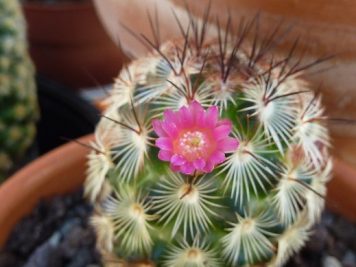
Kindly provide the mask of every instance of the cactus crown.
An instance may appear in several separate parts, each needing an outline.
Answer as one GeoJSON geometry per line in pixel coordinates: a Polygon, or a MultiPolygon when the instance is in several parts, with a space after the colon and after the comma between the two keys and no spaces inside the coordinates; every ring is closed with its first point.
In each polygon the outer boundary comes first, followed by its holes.
{"type": "Polygon", "coordinates": [[[161,266],[250,266],[264,263],[273,266],[280,266],[307,240],[310,227],[319,217],[324,204],[325,184],[329,180],[332,164],[328,155],[329,138],[320,98],[311,91],[309,84],[301,78],[302,71],[311,65],[290,64],[296,46],[294,45],[288,57],[276,60],[270,53],[277,31],[263,41],[256,38],[250,45],[245,37],[258,23],[257,19],[241,25],[238,34],[230,34],[230,20],[227,25],[225,34],[218,26],[216,39],[206,40],[205,32],[206,22],[201,23],[192,19],[188,28],[182,31],[183,38],[161,44],[144,38],[154,49],[148,56],[134,61],[122,70],[107,101],[108,107],[96,130],[96,140],[92,144],[93,149],[89,156],[89,166],[85,189],[87,197],[95,204],[96,212],[92,219],[98,234],[98,245],[105,258],[128,261],[151,261],[161,266]]]}
{"type": "Polygon", "coordinates": [[[36,92],[34,77],[34,70],[27,51],[27,46],[25,30],[25,22],[18,1],[14,0],[0,0],[0,8],[1,12],[0,23],[0,120],[0,181],[7,176],[9,170],[13,167],[13,163],[20,158],[32,143],[35,135],[35,124],[38,116],[36,92]]]}

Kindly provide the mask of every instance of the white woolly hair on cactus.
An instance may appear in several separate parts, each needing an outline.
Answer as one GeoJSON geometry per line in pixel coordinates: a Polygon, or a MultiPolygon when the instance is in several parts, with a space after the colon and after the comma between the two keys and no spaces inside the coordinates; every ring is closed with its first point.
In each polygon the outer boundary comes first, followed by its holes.
{"type": "Polygon", "coordinates": [[[268,34],[261,36],[258,16],[248,22],[241,22],[234,32],[230,18],[223,30],[218,21],[216,37],[208,39],[206,35],[209,12],[209,7],[202,21],[198,21],[190,14],[190,24],[185,28],[176,20],[183,37],[160,44],[158,19],[149,18],[155,40],[150,40],[143,35],[131,33],[152,50],[146,57],[135,60],[122,69],[106,102],[108,106],[96,130],[92,151],[89,156],[85,193],[97,210],[91,222],[97,230],[99,248],[103,255],[115,255],[118,262],[153,262],[158,266],[252,266],[260,264],[271,266],[282,266],[292,254],[300,249],[308,238],[311,226],[319,219],[324,206],[327,183],[331,176],[332,164],[328,150],[330,142],[321,98],[302,77],[305,72],[328,57],[302,65],[297,51],[298,38],[287,56],[279,58],[272,51],[285,33],[280,24],[268,34]]]}

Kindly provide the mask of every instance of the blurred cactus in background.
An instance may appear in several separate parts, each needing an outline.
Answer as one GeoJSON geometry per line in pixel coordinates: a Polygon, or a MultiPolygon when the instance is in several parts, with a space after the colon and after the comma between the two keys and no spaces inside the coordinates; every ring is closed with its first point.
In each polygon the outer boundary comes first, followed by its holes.
{"type": "Polygon", "coordinates": [[[142,42],[153,49],[147,56],[136,60],[122,70],[107,101],[108,107],[97,127],[88,162],[89,166],[85,187],[85,194],[96,207],[92,222],[97,232],[97,244],[106,262],[127,263],[143,262],[157,266],[282,266],[293,253],[300,249],[308,238],[311,226],[319,219],[324,206],[326,183],[331,177],[332,164],[329,153],[329,136],[320,96],[312,91],[310,86],[302,77],[303,72],[323,60],[304,65],[300,63],[295,49],[297,41],[286,58],[277,58],[272,51],[276,41],[283,35],[278,26],[263,38],[258,34],[258,17],[248,23],[240,23],[237,31],[233,31],[230,19],[223,29],[217,24],[217,38],[209,40],[205,36],[207,21],[197,21],[192,18],[186,29],[178,22],[183,38],[160,44],[159,32],[150,18],[155,38],[153,40],[137,35],[142,42]],[[256,34],[251,43],[245,37],[256,34]]]}
{"type": "Polygon", "coordinates": [[[34,74],[34,69],[27,51],[26,32],[25,22],[18,2],[14,0],[0,0],[0,10],[1,14],[0,19],[0,181],[6,177],[8,172],[13,166],[15,162],[21,158],[32,143],[35,136],[35,125],[38,115],[38,110],[34,74]]]}

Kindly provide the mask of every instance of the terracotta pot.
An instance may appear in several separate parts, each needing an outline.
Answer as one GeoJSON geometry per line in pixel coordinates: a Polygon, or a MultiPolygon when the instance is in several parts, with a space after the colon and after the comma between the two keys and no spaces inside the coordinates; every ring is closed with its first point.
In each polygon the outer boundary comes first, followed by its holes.
{"type": "Polygon", "coordinates": [[[356,192],[356,171],[354,166],[348,164],[335,157],[334,160],[334,176],[332,180],[328,183],[327,202],[327,207],[331,210],[335,212],[343,215],[350,219],[351,221],[356,222],[356,204],[355,200],[356,192]]]}
{"type": "MultiPolygon", "coordinates": [[[[227,20],[227,8],[232,16],[233,21],[238,22],[240,18],[250,19],[255,16],[257,12],[261,13],[260,32],[265,33],[270,32],[282,18],[284,25],[293,25],[292,31],[278,49],[278,53],[286,54],[297,36],[301,36],[301,47],[306,48],[304,63],[310,62],[321,56],[336,54],[335,58],[326,63],[322,68],[332,67],[329,71],[307,76],[317,87],[320,83],[328,115],[333,118],[347,118],[356,120],[356,92],[355,88],[356,80],[356,17],[354,13],[356,2],[348,1],[330,0],[299,1],[291,0],[211,0],[211,8],[210,25],[214,24],[217,16],[222,21],[227,20]]],[[[136,0],[95,0],[95,4],[103,24],[114,41],[118,39],[119,35],[122,47],[127,53],[139,57],[146,53],[147,49],[121,25],[125,25],[138,35],[143,34],[152,40],[152,34],[147,12],[154,16],[156,8],[159,19],[161,41],[181,35],[175,19],[171,10],[174,10],[181,21],[184,28],[188,22],[188,17],[183,0],[148,0],[144,1],[136,0]]],[[[349,163],[356,163],[356,129],[355,124],[340,123],[331,123],[330,127],[334,142],[334,152],[343,160],[349,163]]],[[[206,8],[210,0],[188,1],[191,11],[197,18],[202,18],[206,8]]],[[[210,26],[209,36],[217,33],[214,27],[210,26]]]]}
{"type": "MultiPolygon", "coordinates": [[[[73,191],[81,186],[85,178],[86,160],[88,149],[81,146],[75,143],[68,143],[52,151],[37,159],[19,171],[0,186],[0,248],[4,243],[8,235],[15,224],[24,216],[29,213],[38,202],[41,199],[73,191]]],[[[82,142],[87,142],[93,138],[91,135],[78,139],[82,142]]]]}
{"type": "Polygon", "coordinates": [[[23,3],[23,9],[28,25],[28,36],[30,47],[30,53],[36,66],[38,72],[51,79],[73,88],[91,87],[111,83],[113,79],[118,73],[125,58],[118,47],[113,43],[103,28],[97,16],[93,5],[91,1],[80,3],[61,3],[55,4],[27,3],[23,3]]]}
{"type": "MultiPolygon", "coordinates": [[[[84,180],[85,174],[87,149],[75,143],[69,143],[58,148],[36,160],[21,170],[0,186],[0,248],[3,246],[10,232],[18,220],[30,212],[40,199],[46,198],[54,195],[63,194],[74,190],[80,187],[84,180]]],[[[334,178],[328,185],[327,205],[330,209],[347,217],[356,223],[356,206],[353,200],[356,193],[356,171],[346,164],[335,158],[334,178]]],[[[80,139],[80,141],[85,143],[93,139],[93,136],[87,136],[80,139]]]]}

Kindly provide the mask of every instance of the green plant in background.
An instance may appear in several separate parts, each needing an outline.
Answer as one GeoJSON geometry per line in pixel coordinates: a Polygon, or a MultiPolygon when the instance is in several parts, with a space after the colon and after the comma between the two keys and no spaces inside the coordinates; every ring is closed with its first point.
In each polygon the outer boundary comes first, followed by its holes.
{"type": "Polygon", "coordinates": [[[329,141],[321,99],[301,77],[303,72],[318,62],[303,65],[297,56],[295,43],[287,57],[278,58],[270,52],[281,35],[277,28],[264,38],[257,34],[250,44],[245,37],[249,34],[258,32],[258,19],[241,24],[237,33],[232,34],[230,20],[227,24],[224,33],[218,26],[216,40],[206,40],[206,23],[199,23],[192,19],[187,29],[181,28],[183,38],[160,45],[158,31],[153,27],[155,39],[151,41],[143,36],[142,41],[154,49],[147,57],[134,61],[122,70],[107,101],[108,107],[96,130],[96,140],[91,145],[93,149],[89,156],[88,174],[84,191],[97,210],[91,221],[97,231],[98,246],[104,257],[104,261],[120,263],[141,261],[159,266],[282,266],[293,253],[300,249],[308,238],[310,228],[318,220],[323,209],[326,190],[325,184],[330,178],[332,166],[328,149],[329,141]]]}
{"type": "Polygon", "coordinates": [[[1,14],[0,19],[0,180],[5,178],[8,172],[13,166],[16,161],[22,156],[32,143],[35,135],[35,125],[38,115],[36,93],[34,77],[34,69],[27,51],[26,33],[25,22],[18,2],[13,0],[0,0],[0,10],[1,14]]]}

